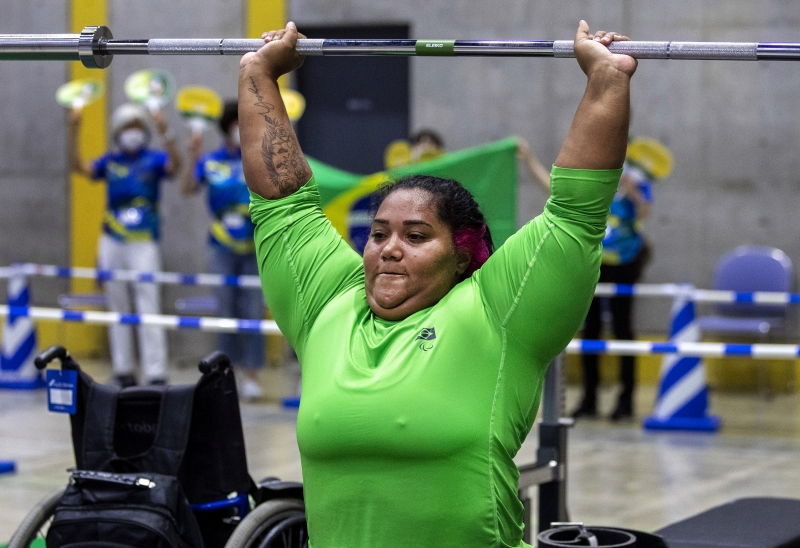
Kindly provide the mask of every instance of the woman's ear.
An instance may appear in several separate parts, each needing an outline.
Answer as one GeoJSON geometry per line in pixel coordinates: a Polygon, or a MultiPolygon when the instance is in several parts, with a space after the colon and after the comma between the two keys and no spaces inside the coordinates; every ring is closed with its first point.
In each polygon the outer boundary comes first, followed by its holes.
{"type": "Polygon", "coordinates": [[[470,263],[472,259],[472,255],[469,251],[462,249],[456,248],[457,269],[456,273],[460,276],[465,272],[470,263]]]}

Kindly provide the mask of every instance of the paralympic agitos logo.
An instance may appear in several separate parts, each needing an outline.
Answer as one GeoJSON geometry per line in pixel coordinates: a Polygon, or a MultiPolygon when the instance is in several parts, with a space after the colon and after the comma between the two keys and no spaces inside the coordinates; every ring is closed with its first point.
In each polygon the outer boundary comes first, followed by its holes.
{"type": "Polygon", "coordinates": [[[435,328],[423,328],[420,334],[416,337],[415,341],[421,341],[418,347],[424,351],[431,350],[433,346],[432,342],[436,337],[435,328]]]}

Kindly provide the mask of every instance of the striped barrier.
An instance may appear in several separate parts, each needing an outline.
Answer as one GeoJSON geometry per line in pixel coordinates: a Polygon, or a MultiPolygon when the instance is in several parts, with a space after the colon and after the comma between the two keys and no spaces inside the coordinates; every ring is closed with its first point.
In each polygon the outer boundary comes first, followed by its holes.
{"type": "Polygon", "coordinates": [[[618,296],[669,297],[674,298],[678,297],[687,298],[695,302],[722,303],[744,303],[768,305],[800,304],[800,294],[796,293],[774,292],[739,292],[724,290],[691,289],[687,291],[686,284],[614,284],[598,283],[596,289],[595,296],[601,297],[618,296]]]}
{"type": "Polygon", "coordinates": [[[772,344],[736,344],[714,343],[682,342],[627,341],[617,340],[595,340],[573,339],[566,348],[567,353],[576,354],[641,355],[653,355],[674,354],[707,357],[749,357],[759,359],[800,359],[800,345],[772,344]]]}
{"type": "MultiPolygon", "coordinates": [[[[699,330],[694,322],[694,302],[776,305],[800,304],[800,294],[780,292],[742,292],[696,289],[685,284],[601,284],[596,285],[595,295],[599,297],[628,296],[675,298],[680,310],[674,308],[670,342],[585,340],[574,339],[565,351],[574,354],[643,355],[673,355],[664,359],[657,403],[653,414],[645,422],[645,428],[717,430],[720,419],[706,416],[707,391],[701,357],[721,357],[730,356],[769,359],[797,359],[800,355],[799,345],[699,343],[699,330]],[[686,425],[688,415],[699,424],[686,425]]],[[[9,322],[16,318],[76,322],[99,325],[152,325],[170,329],[192,329],[215,332],[281,334],[274,321],[159,315],[144,315],[34,307],[27,307],[27,301],[0,305],[0,315],[9,317],[4,332],[10,333],[9,322]]],[[[31,276],[85,279],[194,286],[235,286],[261,288],[259,276],[229,276],[214,274],[191,274],[168,272],[142,272],[126,270],[111,270],[26,263],[0,268],[0,278],[10,278],[31,276]]],[[[2,373],[0,369],[0,387],[2,387],[2,373]]],[[[4,359],[6,354],[4,337],[4,359]]]]}
{"type": "Polygon", "coordinates": [[[35,320],[73,322],[97,325],[112,325],[116,324],[133,325],[146,325],[157,326],[167,329],[190,329],[215,332],[281,334],[274,320],[258,320],[226,318],[191,317],[168,315],[144,314],[131,314],[111,312],[85,311],[39,307],[20,307],[5,305],[0,305],[0,316],[26,317],[35,320]]]}
{"type": "Polygon", "coordinates": [[[145,283],[153,283],[167,285],[204,286],[236,286],[256,288],[261,288],[259,276],[229,276],[217,274],[194,274],[167,272],[144,272],[125,270],[111,270],[77,267],[63,267],[51,265],[39,265],[27,263],[10,267],[0,268],[0,279],[10,277],[13,272],[18,269],[28,276],[64,278],[71,279],[92,279],[100,282],[111,281],[123,281],[145,283]]]}
{"type": "MultiPolygon", "coordinates": [[[[132,325],[154,325],[169,329],[190,329],[214,332],[259,332],[265,334],[281,334],[274,320],[251,320],[231,318],[216,318],[145,314],[145,315],[90,311],[78,311],[63,309],[39,307],[12,307],[0,304],[0,317],[9,315],[22,316],[37,320],[73,322],[101,325],[121,324],[132,325]]],[[[715,357],[728,356],[779,359],[800,359],[800,345],[770,344],[742,344],[601,340],[573,339],[566,348],[567,353],[577,354],[586,353],[616,355],[652,355],[675,354],[715,357]]]]}
{"type": "Polygon", "coordinates": [[[44,386],[44,381],[41,374],[36,368],[33,362],[37,352],[36,343],[36,333],[32,320],[25,314],[18,314],[13,310],[25,310],[29,303],[30,293],[25,275],[18,271],[11,274],[8,290],[10,309],[3,324],[3,331],[2,344],[0,350],[0,388],[11,389],[32,389],[44,386]]]}
{"type": "MultiPolygon", "coordinates": [[[[0,268],[0,279],[9,278],[16,269],[20,269],[27,276],[86,279],[101,281],[121,281],[175,285],[200,286],[237,286],[257,288],[261,287],[259,276],[228,276],[216,274],[196,274],[169,272],[142,272],[126,270],[108,270],[78,267],[66,267],[26,263],[19,265],[0,268]]],[[[768,292],[739,292],[719,290],[692,289],[689,294],[691,300],[698,302],[721,303],[745,303],[769,305],[800,304],[800,293],[768,292]]],[[[599,283],[594,294],[599,297],[622,296],[663,297],[675,298],[686,293],[686,284],[615,284],[599,283]]]]}

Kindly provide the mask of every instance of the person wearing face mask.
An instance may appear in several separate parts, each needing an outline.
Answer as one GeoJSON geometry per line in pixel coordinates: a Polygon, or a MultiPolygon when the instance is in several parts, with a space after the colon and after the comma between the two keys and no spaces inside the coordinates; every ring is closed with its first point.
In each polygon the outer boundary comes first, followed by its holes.
{"type": "MultiPolygon", "coordinates": [[[[218,124],[223,140],[222,145],[215,151],[202,155],[202,132],[193,132],[189,149],[196,168],[186,171],[182,180],[183,195],[195,194],[207,186],[209,209],[213,219],[210,227],[208,239],[210,248],[209,267],[211,272],[228,276],[259,275],[254,243],[254,226],[250,218],[249,206],[250,198],[244,178],[239,137],[238,106],[237,101],[227,101],[218,124]]],[[[239,393],[246,398],[257,398],[263,395],[257,379],[257,371],[265,362],[264,337],[257,333],[219,333],[219,347],[244,374],[239,393]]],[[[260,290],[225,285],[215,289],[219,316],[261,320],[264,316],[264,300],[260,290]]]]}
{"type": "MultiPolygon", "coordinates": [[[[182,161],[173,137],[169,133],[166,119],[158,112],[152,114],[153,122],[164,143],[165,151],[148,148],[152,133],[147,112],[139,105],[123,104],[113,112],[111,126],[114,149],[92,162],[81,159],[78,140],[81,117],[80,110],[72,110],[69,126],[69,165],[72,172],[97,180],[106,180],[107,202],[98,254],[98,268],[152,272],[161,270],[161,259],[158,247],[159,231],[158,201],[161,180],[179,173],[182,161]]],[[[135,306],[131,305],[127,282],[111,281],[104,284],[108,309],[114,312],[148,314],[160,313],[159,287],[152,283],[134,283],[135,306]]],[[[166,336],[162,328],[153,326],[137,327],[143,382],[150,384],[164,384],[166,380],[166,336]]],[[[136,384],[133,327],[113,324],[108,330],[115,384],[124,387],[136,384]]]]}

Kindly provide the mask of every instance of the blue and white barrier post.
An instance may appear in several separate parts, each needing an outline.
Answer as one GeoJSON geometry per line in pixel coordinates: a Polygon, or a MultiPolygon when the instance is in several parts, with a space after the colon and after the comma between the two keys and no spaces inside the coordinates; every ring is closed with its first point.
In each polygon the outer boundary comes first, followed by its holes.
{"type": "MultiPolygon", "coordinates": [[[[720,417],[708,415],[708,392],[703,361],[700,357],[671,354],[663,357],[658,395],[653,413],[644,420],[644,428],[650,430],[681,430],[714,432],[718,430],[720,425],[720,417]]],[[[686,290],[677,294],[673,305],[670,338],[671,342],[700,342],[700,330],[695,318],[695,306],[691,296],[694,288],[687,286],[686,290]]]]}
{"type": "MultiPolygon", "coordinates": [[[[37,351],[35,326],[32,319],[26,315],[18,315],[11,312],[6,318],[3,325],[2,340],[2,347],[0,353],[0,388],[25,390],[39,388],[45,385],[40,372],[35,367],[33,361],[37,351]]],[[[29,307],[30,293],[27,277],[21,269],[17,269],[14,269],[9,277],[8,300],[10,307],[29,307]]]]}

